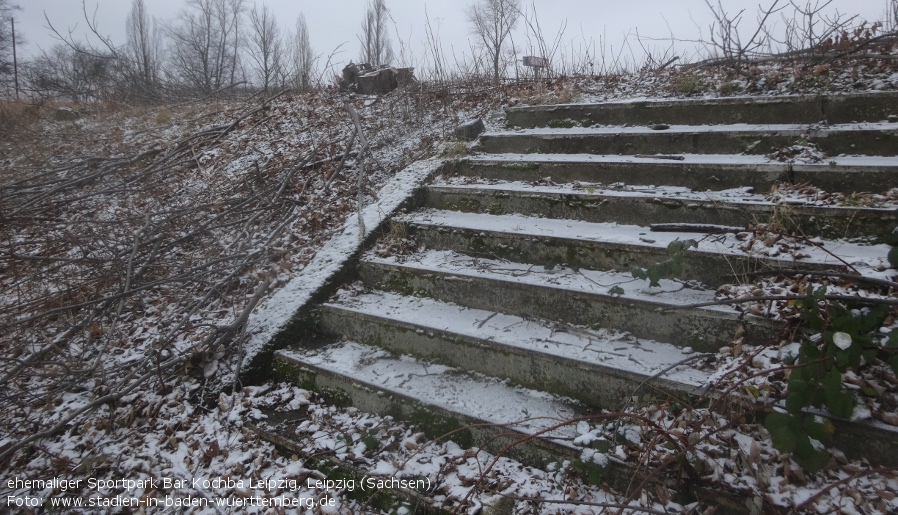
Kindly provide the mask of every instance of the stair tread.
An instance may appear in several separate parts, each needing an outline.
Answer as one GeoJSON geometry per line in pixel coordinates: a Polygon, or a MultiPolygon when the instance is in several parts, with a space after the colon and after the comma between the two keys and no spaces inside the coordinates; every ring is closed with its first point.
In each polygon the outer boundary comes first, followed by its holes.
{"type": "MultiPolygon", "coordinates": [[[[425,272],[456,275],[471,278],[487,278],[497,281],[513,282],[528,285],[546,287],[573,292],[610,296],[609,290],[615,286],[620,289],[619,298],[626,300],[638,300],[654,304],[660,308],[666,306],[673,307],[712,301],[715,295],[713,290],[691,288],[673,280],[661,279],[659,288],[649,289],[646,282],[635,280],[629,272],[601,271],[582,269],[576,271],[565,267],[546,268],[542,266],[471,257],[454,251],[442,250],[426,250],[410,256],[397,256],[381,257],[369,252],[364,257],[364,261],[391,266],[411,268],[425,272]]],[[[739,314],[736,310],[728,306],[709,306],[699,309],[729,314],[739,314]]]]}
{"type": "Polygon", "coordinates": [[[704,385],[709,377],[707,373],[685,365],[666,370],[686,357],[682,349],[669,344],[636,338],[624,332],[583,328],[558,324],[544,325],[538,320],[486,310],[475,309],[427,298],[419,298],[381,291],[375,291],[358,294],[350,290],[342,290],[337,302],[325,303],[326,307],[360,313],[402,324],[409,323],[426,331],[442,331],[473,338],[506,347],[511,347],[545,355],[547,360],[554,356],[638,375],[652,376],[664,371],[663,378],[686,386],[697,387],[704,385]]]}
{"type": "MultiPolygon", "coordinates": [[[[281,358],[325,371],[366,387],[405,397],[425,404],[492,424],[505,425],[523,433],[532,434],[548,429],[561,421],[572,419],[580,414],[581,409],[577,403],[551,394],[514,386],[497,379],[440,365],[430,364],[409,356],[396,356],[381,349],[350,341],[332,343],[319,349],[292,349],[277,351],[281,358]]],[[[549,437],[564,439],[576,437],[576,431],[568,425],[547,433],[549,437]]]]}
{"type": "Polygon", "coordinates": [[[707,105],[726,105],[733,104],[737,105],[754,104],[789,104],[797,102],[818,102],[822,97],[832,100],[853,99],[851,98],[866,99],[887,98],[894,97],[895,93],[891,91],[869,91],[861,93],[835,93],[816,95],[785,95],[781,94],[757,95],[737,95],[721,97],[678,98],[649,97],[644,96],[586,102],[576,102],[556,104],[517,106],[506,109],[510,111],[528,111],[537,110],[550,111],[561,110],[573,107],[595,107],[610,106],[615,107],[632,105],[639,106],[694,105],[702,106],[707,105]]]}
{"type": "MultiPolygon", "coordinates": [[[[790,163],[773,160],[763,155],[741,154],[710,154],[676,153],[683,160],[668,160],[630,155],[573,153],[567,154],[543,153],[481,153],[466,158],[469,162],[484,163],[582,163],[592,164],[615,163],[635,163],[681,165],[699,164],[706,165],[748,166],[752,167],[782,169],[797,168],[826,171],[844,168],[871,167],[898,168],[898,159],[890,156],[853,155],[827,157],[825,161],[816,163],[810,162],[800,162],[790,163]]],[[[891,124],[894,129],[898,130],[898,126],[891,124]]]]}
{"type": "MultiPolygon", "coordinates": [[[[649,227],[611,223],[598,223],[573,220],[539,218],[516,214],[498,215],[458,212],[426,208],[401,217],[403,221],[418,226],[428,226],[475,231],[486,231],[509,234],[520,237],[553,238],[664,249],[672,242],[692,239],[699,240],[697,248],[690,248],[688,252],[703,252],[733,256],[748,256],[746,252],[738,248],[742,242],[732,233],[721,234],[711,238],[702,238],[702,234],[686,232],[651,232],[649,227]]],[[[877,276],[889,268],[887,255],[891,247],[885,244],[863,245],[835,240],[818,240],[828,250],[854,266],[862,268],[877,276]]],[[[782,265],[804,264],[842,266],[842,262],[816,246],[802,244],[793,248],[808,257],[797,259],[791,254],[770,257],[762,255],[763,249],[751,255],[782,265]]]]}
{"type": "Polygon", "coordinates": [[[835,213],[842,211],[846,214],[859,211],[889,213],[898,212],[898,202],[888,199],[883,200],[880,206],[828,205],[821,201],[808,201],[798,197],[789,197],[787,192],[780,201],[769,200],[768,196],[754,193],[752,187],[745,187],[720,190],[696,191],[690,188],[679,186],[629,184],[618,183],[608,184],[579,181],[575,183],[542,184],[523,181],[495,180],[483,180],[455,177],[443,177],[432,182],[427,188],[433,191],[526,194],[573,196],[587,200],[591,198],[598,200],[609,197],[634,200],[661,199],[674,201],[718,204],[724,203],[738,207],[750,206],[767,207],[786,205],[796,208],[811,208],[831,210],[835,213]]]}
{"type": "Polygon", "coordinates": [[[548,127],[492,131],[486,132],[481,136],[492,137],[503,137],[523,135],[566,136],[597,135],[638,134],[704,133],[770,133],[802,135],[806,134],[812,137],[825,137],[831,134],[859,131],[876,131],[889,132],[898,131],[898,125],[890,122],[861,122],[822,126],[789,123],[781,124],[750,124],[746,123],[709,125],[680,125],[672,124],[663,130],[656,130],[649,126],[620,126],[616,125],[595,127],[549,128],[548,127]]]}

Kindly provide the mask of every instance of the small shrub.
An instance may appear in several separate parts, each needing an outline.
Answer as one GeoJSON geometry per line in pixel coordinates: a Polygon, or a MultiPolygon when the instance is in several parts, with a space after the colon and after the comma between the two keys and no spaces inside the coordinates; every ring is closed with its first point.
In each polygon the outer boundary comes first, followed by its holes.
{"type": "Polygon", "coordinates": [[[732,81],[724,81],[719,84],[717,89],[719,96],[730,96],[738,94],[742,91],[742,86],[738,82],[732,81]]]}
{"type": "Polygon", "coordinates": [[[687,96],[692,96],[704,92],[707,88],[702,78],[696,75],[685,75],[678,78],[674,83],[674,89],[676,93],[687,96]]]}
{"type": "Polygon", "coordinates": [[[157,111],[155,118],[155,123],[159,125],[164,125],[170,123],[172,119],[173,114],[171,110],[167,108],[162,108],[157,111]]]}
{"type": "Polygon", "coordinates": [[[458,159],[468,154],[469,150],[468,146],[463,142],[448,142],[444,144],[441,154],[444,157],[450,159],[458,159]]]}

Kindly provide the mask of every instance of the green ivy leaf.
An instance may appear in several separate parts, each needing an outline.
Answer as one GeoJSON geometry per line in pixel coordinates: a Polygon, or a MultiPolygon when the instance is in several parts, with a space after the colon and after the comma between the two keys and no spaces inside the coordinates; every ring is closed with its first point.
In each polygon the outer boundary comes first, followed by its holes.
{"type": "Polygon", "coordinates": [[[765,426],[770,433],[772,442],[775,448],[781,452],[791,452],[796,448],[799,437],[797,429],[797,419],[792,415],[776,412],[769,413],[765,421],[765,426]]]}
{"type": "Polygon", "coordinates": [[[790,383],[786,400],[786,409],[789,413],[798,414],[807,406],[810,398],[810,393],[806,387],[806,383],[802,383],[804,387],[800,388],[796,388],[797,384],[790,383]]]}
{"type": "Polygon", "coordinates": [[[894,330],[889,333],[887,347],[898,348],[898,330],[894,330]]]}
{"type": "Polygon", "coordinates": [[[613,286],[613,287],[609,289],[608,294],[612,296],[612,297],[617,296],[621,296],[626,292],[619,286],[613,286]]]}
{"type": "Polygon", "coordinates": [[[692,248],[697,248],[698,244],[696,240],[692,239],[686,240],[677,240],[668,245],[668,253],[671,255],[683,254],[687,249],[692,248]]]}
{"type": "Polygon", "coordinates": [[[838,417],[847,419],[851,417],[855,407],[855,400],[853,395],[847,392],[839,392],[838,394],[831,396],[827,396],[827,406],[832,414],[838,417]]]}
{"type": "Polygon", "coordinates": [[[657,265],[649,268],[647,275],[650,282],[650,287],[660,287],[660,280],[663,276],[663,270],[657,265]]]}
{"type": "Polygon", "coordinates": [[[898,247],[893,247],[889,252],[887,256],[891,267],[894,268],[898,268],[898,247]]]}
{"type": "Polygon", "coordinates": [[[800,347],[799,352],[799,363],[806,363],[810,362],[815,361],[821,358],[821,353],[819,349],[816,344],[810,343],[805,343],[800,347]]]}
{"type": "Polygon", "coordinates": [[[822,442],[825,441],[834,433],[835,429],[833,425],[828,419],[823,422],[818,422],[814,420],[814,417],[809,415],[805,419],[805,425],[808,436],[822,442]]]}
{"type": "Polygon", "coordinates": [[[636,279],[643,280],[648,279],[648,276],[645,269],[640,268],[636,267],[638,268],[633,268],[631,271],[631,275],[636,279]]]}
{"type": "Polygon", "coordinates": [[[822,379],[821,383],[824,389],[825,395],[828,402],[842,392],[842,375],[834,366],[827,375],[822,379]]]}
{"type": "Polygon", "coordinates": [[[371,435],[367,435],[360,440],[365,445],[366,449],[371,450],[375,450],[380,447],[380,443],[375,437],[371,435]]]}
{"type": "Polygon", "coordinates": [[[814,473],[818,472],[827,465],[830,459],[829,453],[824,449],[816,449],[810,441],[809,436],[803,435],[798,441],[792,458],[805,470],[810,473],[814,473]]]}

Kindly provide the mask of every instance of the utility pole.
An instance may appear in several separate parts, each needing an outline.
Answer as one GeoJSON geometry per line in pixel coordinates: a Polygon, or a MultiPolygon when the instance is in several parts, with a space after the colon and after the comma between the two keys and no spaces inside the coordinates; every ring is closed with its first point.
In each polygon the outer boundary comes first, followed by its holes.
{"type": "Polygon", "coordinates": [[[12,47],[13,51],[14,71],[14,78],[16,97],[17,101],[19,98],[19,88],[17,68],[16,43],[15,27],[14,23],[14,19],[11,15],[10,19],[11,23],[12,35],[12,47]]]}

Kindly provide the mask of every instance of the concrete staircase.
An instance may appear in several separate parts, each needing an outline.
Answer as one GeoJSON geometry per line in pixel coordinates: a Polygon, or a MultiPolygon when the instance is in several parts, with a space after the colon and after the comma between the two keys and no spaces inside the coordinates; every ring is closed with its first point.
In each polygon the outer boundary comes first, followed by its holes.
{"type": "MultiPolygon", "coordinates": [[[[898,185],[898,124],[887,121],[898,114],[898,94],[834,97],[668,101],[516,108],[507,111],[507,130],[482,134],[477,155],[450,164],[420,195],[420,207],[394,219],[390,231],[359,260],[354,277],[310,318],[314,336],[276,354],[273,374],[322,393],[332,402],[411,421],[435,437],[472,425],[451,435],[459,445],[497,451],[516,439],[525,439],[509,455],[534,466],[581,456],[573,426],[551,429],[558,422],[601,410],[619,411],[644,393],[688,403],[705,393],[704,385],[714,370],[717,350],[740,335],[747,344],[774,343],[781,325],[727,306],[673,309],[714,300],[716,287],[747,279],[754,271],[795,269],[845,271],[830,251],[866,274],[882,274],[887,265],[885,240],[898,223],[895,208],[823,205],[767,195],[777,183],[807,183],[830,192],[881,192],[898,185]],[[753,244],[747,227],[772,223],[816,238],[826,251],[814,245],[780,248],[753,244]],[[817,163],[773,162],[764,155],[800,142],[814,144],[829,157],[817,163]],[[662,277],[656,286],[633,278],[630,270],[673,259],[682,261],[677,277],[662,277]]],[[[898,431],[880,424],[836,421],[838,441],[848,456],[885,464],[898,464],[898,431]]],[[[626,481],[627,466],[613,462],[626,481]]]]}

